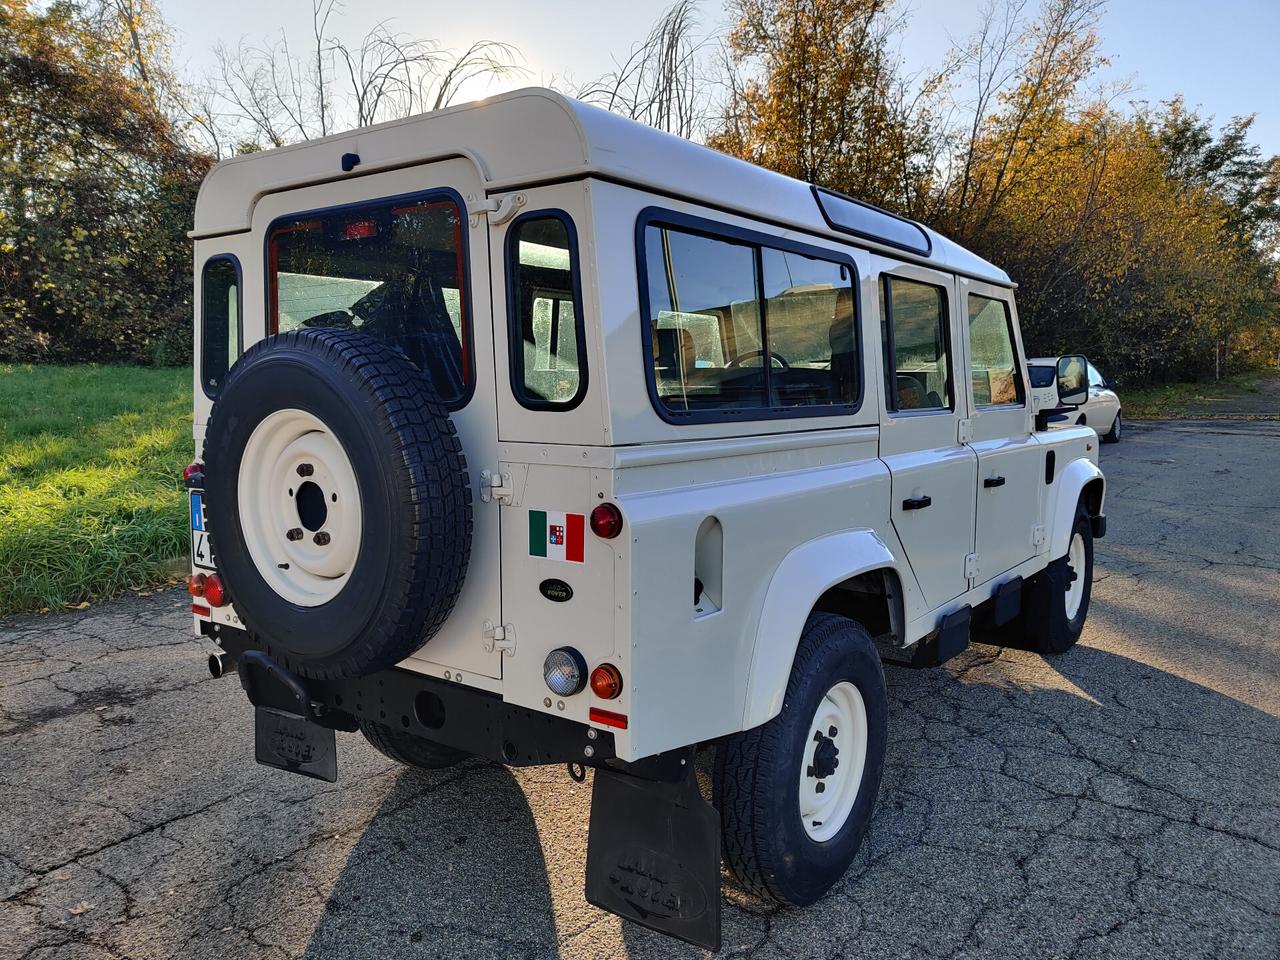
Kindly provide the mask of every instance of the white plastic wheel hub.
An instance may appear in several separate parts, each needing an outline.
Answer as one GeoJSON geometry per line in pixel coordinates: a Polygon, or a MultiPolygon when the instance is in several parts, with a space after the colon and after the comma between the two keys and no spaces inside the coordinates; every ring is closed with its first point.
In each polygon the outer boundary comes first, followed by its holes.
{"type": "Polygon", "coordinates": [[[838,834],[846,822],[857,798],[865,765],[868,740],[868,723],[865,704],[860,691],[849,681],[841,681],[832,687],[819,703],[809,730],[800,771],[799,794],[800,815],[807,834],[815,842],[825,842],[838,834]]]}
{"type": "Polygon", "coordinates": [[[343,589],[358,557],[362,532],[362,517],[357,480],[348,455],[336,437],[321,420],[306,411],[287,409],[272,413],[255,428],[246,445],[239,474],[238,491],[240,521],[247,548],[260,575],[279,596],[300,606],[315,607],[331,600],[343,589]]]}
{"type": "Polygon", "coordinates": [[[1083,600],[1086,572],[1086,554],[1084,540],[1080,532],[1074,532],[1069,547],[1068,554],[1069,582],[1066,589],[1065,604],[1066,617],[1070,620],[1074,620],[1079,612],[1083,600]]]}

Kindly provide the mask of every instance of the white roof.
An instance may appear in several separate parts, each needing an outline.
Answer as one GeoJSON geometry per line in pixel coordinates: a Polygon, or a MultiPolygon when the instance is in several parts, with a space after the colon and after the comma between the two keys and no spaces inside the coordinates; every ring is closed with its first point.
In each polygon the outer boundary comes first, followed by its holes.
{"type": "Polygon", "coordinates": [[[542,181],[599,176],[665,192],[806,231],[826,235],[1007,286],[1007,273],[926,227],[931,246],[930,256],[916,256],[834,231],[827,224],[807,183],[767,170],[546,89],[530,88],[467,104],[285,147],[236,157],[218,163],[205,178],[197,200],[193,238],[250,230],[254,203],[265,193],[453,156],[466,156],[474,162],[488,193],[501,192],[542,181]],[[355,172],[344,174],[339,165],[344,153],[356,153],[361,159],[355,172]]]}

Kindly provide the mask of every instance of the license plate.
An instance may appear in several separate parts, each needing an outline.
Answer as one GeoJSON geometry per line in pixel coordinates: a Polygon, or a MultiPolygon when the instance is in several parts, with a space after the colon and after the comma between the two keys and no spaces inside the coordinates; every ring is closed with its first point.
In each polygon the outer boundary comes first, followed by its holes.
{"type": "Polygon", "coordinates": [[[207,523],[204,510],[203,491],[193,490],[190,495],[191,551],[192,566],[200,569],[215,570],[208,539],[207,523]]]}
{"type": "Polygon", "coordinates": [[[331,782],[337,780],[336,738],[333,730],[307,721],[292,714],[265,707],[255,707],[255,755],[257,762],[272,767],[331,782]]]}

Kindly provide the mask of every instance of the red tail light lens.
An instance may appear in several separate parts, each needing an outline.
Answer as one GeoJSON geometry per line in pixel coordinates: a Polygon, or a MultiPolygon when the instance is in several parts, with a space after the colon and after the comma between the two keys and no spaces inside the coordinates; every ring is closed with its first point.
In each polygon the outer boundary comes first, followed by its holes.
{"type": "Polygon", "coordinates": [[[211,607],[223,607],[227,602],[225,589],[218,575],[213,573],[205,578],[203,596],[211,607]]]}
{"type": "Polygon", "coordinates": [[[190,481],[193,477],[203,474],[203,464],[197,461],[190,464],[183,470],[182,478],[185,482],[190,481]]]}
{"type": "Polygon", "coordinates": [[[204,597],[206,588],[207,577],[203,572],[189,576],[187,580],[188,591],[192,597],[204,597]]]}
{"type": "Polygon", "coordinates": [[[623,525],[622,515],[618,507],[611,503],[604,503],[595,507],[590,516],[590,525],[594,534],[604,539],[614,539],[621,533],[623,525]]]}
{"type": "Polygon", "coordinates": [[[599,698],[607,700],[618,698],[622,689],[622,677],[619,670],[613,664],[601,664],[594,669],[590,676],[590,685],[593,693],[599,698]]]}

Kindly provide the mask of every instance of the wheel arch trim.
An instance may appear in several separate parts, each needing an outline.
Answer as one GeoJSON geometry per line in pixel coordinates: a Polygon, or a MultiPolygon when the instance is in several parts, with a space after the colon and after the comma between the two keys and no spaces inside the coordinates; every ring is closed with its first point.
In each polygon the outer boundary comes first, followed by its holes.
{"type": "Polygon", "coordinates": [[[742,729],[749,729],[767,722],[781,711],[791,669],[805,624],[815,605],[829,589],[853,577],[878,570],[891,570],[901,582],[905,579],[899,561],[881,538],[872,529],[855,529],[832,534],[809,541],[794,548],[782,559],[768,585],[758,622],[749,671],[742,729]]]}
{"type": "Polygon", "coordinates": [[[1049,552],[1051,560],[1065,555],[1075,519],[1076,508],[1083,494],[1087,495],[1086,504],[1091,516],[1102,515],[1105,493],[1105,478],[1098,466],[1088,459],[1082,458],[1073,461],[1064,468],[1056,482],[1058,487],[1050,525],[1049,552]]]}

